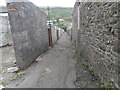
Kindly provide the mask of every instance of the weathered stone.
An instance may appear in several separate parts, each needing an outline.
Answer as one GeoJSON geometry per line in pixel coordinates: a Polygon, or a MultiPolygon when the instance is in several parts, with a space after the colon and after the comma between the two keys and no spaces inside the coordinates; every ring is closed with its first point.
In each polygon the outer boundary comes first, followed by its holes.
{"type": "Polygon", "coordinates": [[[19,68],[17,67],[11,67],[7,69],[7,72],[11,73],[19,71],[19,68]]]}
{"type": "Polygon", "coordinates": [[[106,51],[106,49],[105,45],[99,44],[100,49],[104,51],[106,51]]]}
{"type": "Polygon", "coordinates": [[[118,9],[117,11],[117,3],[113,3],[111,7],[110,8],[110,12],[109,12],[111,16],[116,13],[117,13],[118,9]]]}
{"type": "Polygon", "coordinates": [[[77,44],[78,53],[90,62],[94,70],[101,79],[102,80],[110,80],[111,78],[115,80],[113,81],[114,85],[116,82],[118,85],[118,76],[117,72],[118,60],[120,48],[120,42],[117,40],[120,39],[119,29],[120,25],[120,16],[119,18],[117,14],[118,8],[117,8],[118,3],[114,2],[105,2],[95,3],[93,2],[88,5],[89,4],[84,4],[84,8],[80,6],[80,21],[79,19],[80,25],[80,30],[78,30],[76,26],[78,23],[77,19],[79,18],[73,16],[73,30],[74,34],[72,34],[72,37],[74,37],[74,35],[77,35],[77,41],[79,41],[77,44]],[[86,11],[86,8],[90,8],[88,9],[86,11]],[[87,24],[85,23],[88,21],[89,21],[87,24]]]}
{"type": "Polygon", "coordinates": [[[120,53],[120,41],[113,41],[112,43],[113,45],[112,50],[117,53],[120,53]]]}

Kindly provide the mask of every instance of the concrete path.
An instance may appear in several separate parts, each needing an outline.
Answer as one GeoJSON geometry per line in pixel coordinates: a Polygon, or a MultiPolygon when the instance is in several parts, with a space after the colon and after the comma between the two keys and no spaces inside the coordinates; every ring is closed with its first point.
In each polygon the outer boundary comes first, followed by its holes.
{"type": "Polygon", "coordinates": [[[66,32],[65,32],[55,46],[44,54],[41,58],[41,56],[37,58],[37,60],[38,62],[31,65],[27,70],[23,71],[26,74],[22,76],[23,77],[19,79],[12,82],[5,87],[9,87],[24,88],[75,88],[74,82],[76,78],[75,65],[76,62],[73,57],[72,46],[70,39],[66,32]]]}

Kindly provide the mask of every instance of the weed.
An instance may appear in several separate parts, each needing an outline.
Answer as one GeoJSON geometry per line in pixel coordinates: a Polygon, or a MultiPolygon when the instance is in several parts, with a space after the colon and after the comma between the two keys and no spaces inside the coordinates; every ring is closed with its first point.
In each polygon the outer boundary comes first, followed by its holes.
{"type": "Polygon", "coordinates": [[[91,63],[86,62],[88,61],[82,60],[81,64],[82,62],[82,65],[86,68],[84,69],[89,69],[91,65],[89,64],[91,63]]]}
{"type": "Polygon", "coordinates": [[[21,72],[18,72],[17,75],[19,78],[23,76],[22,75],[25,73],[21,72]]]}
{"type": "Polygon", "coordinates": [[[104,36],[104,32],[100,32],[100,35],[103,36],[104,36]]]}
{"type": "Polygon", "coordinates": [[[16,80],[17,77],[15,76],[11,78],[10,77],[10,81],[16,80]]]}
{"type": "Polygon", "coordinates": [[[108,82],[101,82],[100,85],[101,88],[105,88],[108,89],[112,88],[112,85],[108,82]]]}
{"type": "Polygon", "coordinates": [[[24,74],[23,72],[18,72],[14,77],[10,78],[10,81],[12,81],[22,77],[24,74]]]}

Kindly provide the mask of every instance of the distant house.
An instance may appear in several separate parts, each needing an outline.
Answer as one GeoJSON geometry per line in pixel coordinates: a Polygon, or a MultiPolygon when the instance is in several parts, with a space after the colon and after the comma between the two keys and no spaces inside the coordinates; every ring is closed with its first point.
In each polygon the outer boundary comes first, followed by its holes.
{"type": "Polygon", "coordinates": [[[5,7],[0,7],[0,16],[8,16],[7,8],[5,7]]]}
{"type": "Polygon", "coordinates": [[[0,7],[0,13],[7,13],[7,8],[5,7],[0,7]]]}
{"type": "Polygon", "coordinates": [[[53,25],[53,20],[48,21],[50,20],[48,20],[47,23],[48,26],[50,22],[51,25],[53,25]]]}
{"type": "Polygon", "coordinates": [[[64,21],[64,19],[59,19],[59,21],[64,21]]]}

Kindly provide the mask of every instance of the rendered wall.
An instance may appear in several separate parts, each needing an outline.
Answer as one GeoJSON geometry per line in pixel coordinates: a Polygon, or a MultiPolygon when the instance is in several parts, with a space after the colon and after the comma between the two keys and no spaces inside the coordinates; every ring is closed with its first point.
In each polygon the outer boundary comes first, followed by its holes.
{"type": "Polygon", "coordinates": [[[29,2],[11,2],[7,4],[8,9],[8,13],[11,27],[11,31],[12,33],[14,46],[16,58],[17,60],[17,65],[24,69],[25,68],[29,66],[40,54],[48,49],[48,37],[47,22],[45,13],[40,10],[39,7],[35,6],[33,3],[29,2]]]}
{"type": "Polygon", "coordinates": [[[10,28],[9,22],[7,14],[1,14],[0,17],[0,47],[4,46],[11,42],[12,42],[12,38],[10,28]],[[6,16],[1,16],[4,15],[6,16]]]}

